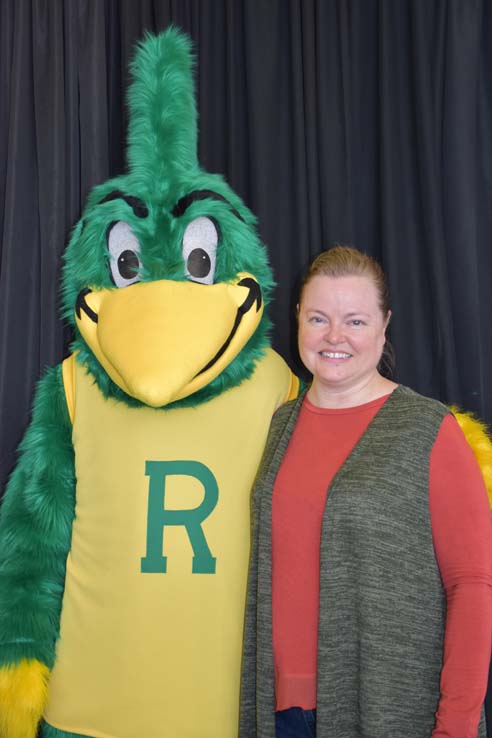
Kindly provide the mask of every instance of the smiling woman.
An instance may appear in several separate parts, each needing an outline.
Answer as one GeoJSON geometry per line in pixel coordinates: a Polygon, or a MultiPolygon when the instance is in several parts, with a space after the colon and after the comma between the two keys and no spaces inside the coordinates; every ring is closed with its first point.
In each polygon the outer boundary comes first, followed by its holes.
{"type": "Polygon", "coordinates": [[[486,735],[481,710],[486,688],[492,629],[492,582],[491,523],[484,480],[473,454],[457,422],[446,407],[382,376],[381,366],[391,314],[385,277],[379,265],[366,254],[340,245],[317,256],[304,279],[298,310],[298,337],[300,356],[314,379],[300,399],[286,404],[274,415],[264,460],[253,494],[254,523],[243,666],[241,738],[310,738],[316,735],[333,738],[392,737],[473,738],[486,735]]]}
{"type": "Polygon", "coordinates": [[[313,375],[313,381],[308,394],[310,400],[320,407],[345,407],[375,399],[394,390],[397,385],[379,374],[378,368],[386,342],[386,331],[391,315],[387,302],[387,291],[383,274],[379,266],[369,257],[353,249],[338,246],[320,255],[313,263],[303,284],[298,312],[298,339],[300,356],[305,366],[313,375]]]}

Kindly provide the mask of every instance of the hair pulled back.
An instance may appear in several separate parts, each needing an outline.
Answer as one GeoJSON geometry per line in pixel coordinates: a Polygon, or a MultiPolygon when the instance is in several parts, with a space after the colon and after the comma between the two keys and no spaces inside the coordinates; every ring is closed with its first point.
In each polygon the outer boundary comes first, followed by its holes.
{"type": "Polygon", "coordinates": [[[347,276],[365,276],[372,279],[378,294],[379,306],[385,318],[390,310],[389,293],[386,277],[382,268],[374,258],[352,247],[343,245],[337,245],[320,253],[311,263],[301,285],[300,299],[302,299],[302,293],[307,283],[316,276],[327,276],[337,278],[347,276]]]}
{"type": "MultiPolygon", "coordinates": [[[[380,264],[372,257],[352,247],[344,245],[337,245],[320,253],[311,263],[301,285],[299,302],[301,302],[304,289],[309,282],[316,276],[326,276],[336,278],[348,276],[363,276],[372,280],[377,290],[379,306],[386,320],[390,310],[390,302],[389,291],[386,276],[380,264]]],[[[393,375],[395,360],[394,350],[387,337],[378,368],[381,374],[388,377],[393,375]]]]}

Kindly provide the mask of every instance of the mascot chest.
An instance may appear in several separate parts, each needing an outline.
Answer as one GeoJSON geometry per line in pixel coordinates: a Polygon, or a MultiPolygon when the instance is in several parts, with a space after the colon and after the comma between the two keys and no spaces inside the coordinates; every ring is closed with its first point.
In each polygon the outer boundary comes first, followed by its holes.
{"type": "Polygon", "coordinates": [[[262,454],[272,414],[288,393],[289,371],[270,350],[249,381],[198,407],[163,411],[146,408],[131,409],[118,402],[106,400],[82,369],[76,369],[76,394],[73,426],[77,487],[71,551],[68,557],[60,636],[46,717],[50,724],[75,733],[121,737],[136,735],[161,736],[162,714],[167,715],[164,737],[178,735],[203,736],[204,720],[217,736],[217,725],[223,725],[224,736],[230,736],[237,717],[240,660],[249,545],[249,494],[262,454]],[[190,696],[203,707],[198,713],[189,711],[190,696]],[[129,718],[127,706],[130,694],[133,718],[129,718]],[[133,664],[122,674],[119,664],[133,664]]]}

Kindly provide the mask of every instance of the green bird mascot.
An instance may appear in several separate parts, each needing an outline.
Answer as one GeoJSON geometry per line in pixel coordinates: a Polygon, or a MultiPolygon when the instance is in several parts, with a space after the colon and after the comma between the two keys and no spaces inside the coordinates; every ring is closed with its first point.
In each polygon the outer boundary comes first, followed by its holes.
{"type": "Polygon", "coordinates": [[[0,734],[2,738],[34,738],[40,724],[43,738],[233,738],[237,733],[241,649],[249,544],[249,494],[262,453],[272,415],[280,404],[296,395],[297,381],[281,358],[269,347],[267,306],[273,282],[265,250],[257,236],[254,217],[220,176],[204,172],[197,160],[197,128],[189,38],[172,28],[158,36],[146,36],[134,58],[129,99],[128,173],[94,188],[66,251],[63,278],[64,315],[76,330],[72,356],[42,376],[37,389],[31,422],[20,448],[20,456],[5,493],[0,522],[0,734]]]}

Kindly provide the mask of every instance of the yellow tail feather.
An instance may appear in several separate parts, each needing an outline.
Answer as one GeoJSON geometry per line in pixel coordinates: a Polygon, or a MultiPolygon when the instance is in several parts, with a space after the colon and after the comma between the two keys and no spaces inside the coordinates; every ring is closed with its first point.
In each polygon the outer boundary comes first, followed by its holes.
{"type": "Polygon", "coordinates": [[[487,490],[490,507],[492,508],[492,441],[487,431],[486,425],[477,419],[471,413],[465,413],[455,408],[451,408],[467,440],[473,451],[482,472],[487,490]]]}
{"type": "Polygon", "coordinates": [[[46,701],[48,676],[50,672],[47,666],[36,660],[28,660],[24,659],[18,663],[1,667],[0,672],[0,738],[35,738],[39,721],[40,721],[46,701]]]}

